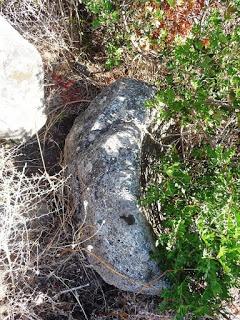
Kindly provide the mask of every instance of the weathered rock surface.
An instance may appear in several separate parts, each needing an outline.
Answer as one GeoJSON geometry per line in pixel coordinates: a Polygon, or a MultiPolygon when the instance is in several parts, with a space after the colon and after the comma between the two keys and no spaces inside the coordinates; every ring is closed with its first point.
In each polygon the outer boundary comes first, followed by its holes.
{"type": "Polygon", "coordinates": [[[40,55],[36,49],[26,40],[0,15],[0,139],[24,139],[34,134],[45,124],[46,118],[44,111],[44,107],[43,100],[44,96],[43,83],[43,67],[40,55]]]}
{"type": "Polygon", "coordinates": [[[149,254],[153,244],[152,234],[148,224],[137,203],[140,191],[141,161],[141,146],[147,127],[151,124],[152,117],[149,111],[144,106],[144,101],[154,95],[154,89],[139,81],[124,79],[116,82],[101,93],[91,104],[84,114],[77,118],[73,127],[66,140],[65,149],[65,159],[72,177],[72,194],[82,220],[89,226],[86,237],[93,235],[87,242],[91,252],[88,253],[89,260],[93,267],[102,277],[106,282],[124,290],[149,294],[158,294],[165,283],[161,280],[156,280],[161,274],[157,265],[150,259],[149,254]]]}

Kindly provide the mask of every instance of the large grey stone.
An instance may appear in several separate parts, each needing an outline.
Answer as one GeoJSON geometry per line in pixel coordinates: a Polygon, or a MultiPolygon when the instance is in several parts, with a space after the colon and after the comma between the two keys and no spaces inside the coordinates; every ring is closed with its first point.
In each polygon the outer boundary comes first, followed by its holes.
{"type": "Polygon", "coordinates": [[[65,160],[72,177],[71,186],[74,201],[82,221],[86,222],[81,237],[90,238],[87,242],[89,251],[88,258],[93,267],[102,277],[105,281],[123,290],[157,295],[165,284],[161,278],[161,273],[157,265],[151,260],[149,255],[154,243],[151,231],[147,222],[138,205],[138,199],[140,191],[141,161],[141,146],[146,131],[152,120],[151,112],[145,108],[144,101],[154,95],[154,89],[139,81],[124,79],[116,82],[101,93],[91,104],[85,113],[76,119],[75,123],[66,140],[65,149],[65,160]]]}
{"type": "Polygon", "coordinates": [[[43,67],[40,55],[34,46],[33,46],[26,40],[6,21],[4,17],[0,16],[0,139],[18,139],[22,140],[34,134],[45,124],[46,118],[44,111],[44,105],[43,100],[44,96],[43,83],[43,67]]]}

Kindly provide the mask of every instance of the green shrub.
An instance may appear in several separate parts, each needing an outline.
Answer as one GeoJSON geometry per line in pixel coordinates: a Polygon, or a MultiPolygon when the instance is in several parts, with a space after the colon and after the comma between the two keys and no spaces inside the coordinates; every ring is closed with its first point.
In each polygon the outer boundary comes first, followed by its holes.
{"type": "Polygon", "coordinates": [[[167,68],[167,74],[165,79],[165,83],[161,83],[161,88],[156,98],[156,102],[166,104],[168,108],[162,108],[160,116],[166,120],[173,118],[180,120],[181,125],[192,123],[196,123],[207,128],[212,128],[220,125],[221,121],[224,120],[235,112],[239,113],[240,91],[240,78],[239,74],[240,66],[240,62],[238,53],[240,49],[240,29],[236,24],[231,26],[231,32],[228,32],[225,17],[215,10],[210,17],[204,29],[198,25],[193,28],[191,37],[179,44],[172,50],[169,50],[163,54],[168,57],[167,68]]]}
{"type": "Polygon", "coordinates": [[[207,145],[193,150],[188,161],[184,162],[179,152],[174,148],[170,149],[160,160],[156,168],[157,173],[161,178],[161,184],[149,186],[145,197],[142,201],[143,206],[161,202],[161,233],[157,241],[157,247],[154,257],[161,265],[171,283],[171,288],[164,291],[162,295],[163,301],[161,305],[162,309],[174,309],[177,313],[176,319],[183,319],[183,315],[190,314],[197,316],[211,315],[220,309],[222,301],[230,299],[229,290],[235,286],[239,286],[240,274],[240,214],[239,210],[240,196],[240,168],[235,159],[235,149],[224,150],[221,146],[214,148],[207,145]]]}
{"type": "Polygon", "coordinates": [[[239,4],[236,2],[226,7],[226,10],[213,10],[203,25],[195,25],[188,39],[177,39],[178,43],[171,49],[166,49],[161,55],[167,59],[166,80],[159,84],[160,89],[154,101],[148,102],[148,106],[159,106],[160,118],[167,123],[171,118],[179,132],[181,143],[172,143],[155,162],[154,171],[161,183],[148,185],[141,201],[143,206],[153,208],[161,204],[161,209],[158,213],[161,221],[160,230],[156,248],[153,258],[158,261],[170,282],[171,286],[162,293],[163,300],[160,306],[162,310],[171,309],[176,312],[176,319],[182,319],[189,314],[193,320],[201,316],[213,316],[222,310],[224,301],[231,300],[230,288],[240,286],[240,188],[239,137],[234,137],[234,132],[239,132],[240,75],[239,77],[240,62],[238,53],[240,49],[240,30],[236,21],[239,4]],[[223,132],[227,127],[231,127],[227,132],[229,142],[225,143],[226,138],[218,138],[219,132],[223,132]],[[191,132],[183,138],[182,132],[191,132]]]}
{"type": "Polygon", "coordinates": [[[84,0],[83,3],[85,4],[87,9],[94,17],[92,24],[93,28],[101,27],[99,26],[103,25],[107,26],[112,25],[118,21],[119,17],[119,13],[115,8],[111,0],[84,0]]]}

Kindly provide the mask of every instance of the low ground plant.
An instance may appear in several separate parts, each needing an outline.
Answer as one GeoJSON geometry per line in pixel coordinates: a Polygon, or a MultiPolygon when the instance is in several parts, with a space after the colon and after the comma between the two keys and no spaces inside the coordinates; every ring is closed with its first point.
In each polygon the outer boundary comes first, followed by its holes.
{"type": "Polygon", "coordinates": [[[236,2],[230,9],[213,8],[204,23],[195,25],[187,39],[178,39],[179,43],[165,53],[168,57],[166,79],[160,85],[160,89],[154,101],[148,102],[148,106],[159,106],[159,118],[163,124],[174,123],[174,131],[170,131],[162,149],[162,155],[158,157],[152,167],[157,177],[156,182],[148,184],[142,202],[144,206],[153,208],[160,221],[156,249],[152,257],[159,262],[171,284],[162,294],[163,301],[160,306],[162,310],[169,309],[175,310],[177,320],[189,315],[191,319],[197,319],[202,316],[219,317],[219,312],[223,312],[223,303],[231,300],[231,288],[240,286],[240,177],[239,154],[239,58],[235,52],[239,52],[239,29],[236,18],[240,8],[236,2]]]}
{"type": "Polygon", "coordinates": [[[136,54],[140,54],[150,57],[157,57],[162,50],[170,46],[178,36],[186,36],[191,29],[195,17],[200,19],[204,5],[204,0],[188,1],[162,1],[154,0],[148,1],[136,0],[130,3],[123,1],[100,0],[96,1],[92,0],[85,0],[83,1],[91,18],[89,28],[102,35],[102,39],[101,44],[105,53],[105,67],[108,69],[118,66],[122,63],[124,64],[126,55],[130,54],[133,59],[136,54]]]}
{"type": "Polygon", "coordinates": [[[150,185],[143,201],[144,205],[151,205],[157,202],[161,203],[161,224],[155,253],[153,257],[160,263],[171,284],[171,288],[164,291],[162,297],[161,309],[174,309],[177,314],[176,319],[181,319],[188,314],[192,314],[192,319],[202,316],[212,316],[221,309],[222,302],[231,299],[230,288],[239,286],[240,274],[240,215],[239,211],[240,195],[240,168],[237,162],[236,150],[232,149],[225,150],[220,146],[213,148],[208,145],[193,149],[188,159],[184,161],[181,152],[171,147],[159,160],[155,169],[157,173],[161,178],[161,182],[157,185],[150,185]]]}
{"type": "Polygon", "coordinates": [[[222,121],[224,121],[235,114],[238,118],[239,111],[240,93],[239,89],[240,81],[239,74],[240,62],[238,57],[240,38],[240,30],[235,19],[238,12],[236,7],[236,11],[226,19],[226,14],[216,9],[212,10],[211,14],[203,26],[198,24],[193,27],[191,34],[187,39],[179,39],[177,44],[173,48],[165,50],[164,55],[168,56],[165,80],[161,81],[160,89],[156,97],[156,101],[167,105],[167,109],[163,107],[160,111],[162,119],[169,120],[171,117],[180,122],[181,127],[195,122],[196,128],[206,130],[212,128],[214,133],[214,128],[220,126],[222,121]]]}

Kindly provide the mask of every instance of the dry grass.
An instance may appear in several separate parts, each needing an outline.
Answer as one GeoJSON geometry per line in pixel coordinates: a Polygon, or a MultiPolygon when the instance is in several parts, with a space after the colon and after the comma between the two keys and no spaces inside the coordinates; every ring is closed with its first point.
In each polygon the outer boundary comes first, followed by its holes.
{"type": "Polygon", "coordinates": [[[67,320],[136,319],[169,319],[154,313],[157,300],[149,297],[122,292],[104,283],[95,273],[88,264],[84,255],[86,245],[84,231],[86,226],[81,223],[75,215],[75,208],[71,207],[72,202],[69,195],[68,182],[63,170],[52,176],[39,167],[38,172],[31,175],[26,165],[22,166],[22,162],[18,162],[19,149],[8,149],[2,145],[0,149],[0,320],[11,320],[19,319],[30,320],[67,320]]]}
{"type": "Polygon", "coordinates": [[[74,57],[74,51],[79,45],[81,41],[81,22],[78,14],[79,4],[79,0],[63,0],[59,1],[43,0],[3,0],[0,4],[0,11],[21,34],[38,48],[47,67],[52,68],[53,64],[58,62],[59,60],[69,61],[69,57],[74,57]]]}
{"type": "MultiPolygon", "coordinates": [[[[44,243],[48,238],[56,216],[59,215],[58,219],[64,219],[66,214],[65,207],[65,198],[63,194],[65,182],[62,172],[52,178],[45,173],[41,173],[30,177],[25,174],[26,166],[20,172],[15,168],[14,161],[16,150],[11,149],[7,151],[3,146],[0,150],[0,188],[1,192],[0,201],[0,266],[1,273],[0,286],[0,319],[15,319],[17,315],[27,319],[39,319],[34,308],[41,304],[49,298],[47,294],[42,292],[38,285],[38,278],[43,276],[42,271],[43,267],[42,262],[47,263],[48,256],[54,253],[52,245],[57,241],[57,237],[63,231],[59,228],[55,235],[51,234],[51,242],[44,243]]],[[[50,269],[49,273],[45,274],[46,278],[50,276],[50,269]]],[[[62,221],[62,228],[64,228],[64,221],[62,221]]]]}
{"type": "Polygon", "coordinates": [[[67,179],[62,171],[52,177],[45,171],[29,176],[26,169],[26,165],[20,170],[17,166],[16,156],[19,151],[15,149],[8,150],[1,146],[0,151],[0,273],[0,320],[21,319],[89,319],[85,310],[86,306],[86,300],[91,301],[90,296],[99,289],[100,285],[95,275],[89,268],[81,249],[84,245],[79,236],[82,226],[74,219],[74,208],[71,208],[68,192],[67,179]]]}
{"type": "Polygon", "coordinates": [[[64,176],[64,170],[53,176],[49,176],[46,171],[41,173],[30,176],[26,174],[26,165],[20,171],[16,166],[16,149],[7,150],[1,146],[0,153],[0,254],[0,320],[21,319],[50,319],[56,317],[70,319],[75,319],[72,314],[77,314],[77,319],[88,319],[79,293],[94,292],[100,286],[93,272],[87,269],[87,265],[79,244],[83,245],[78,236],[80,232],[77,222],[74,218],[74,208],[71,208],[68,193],[67,180],[64,176]]]}

